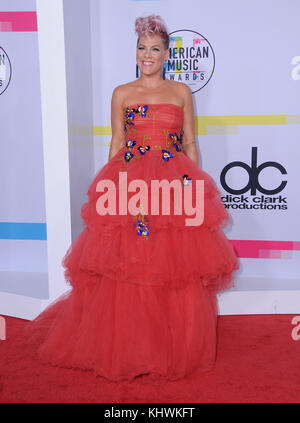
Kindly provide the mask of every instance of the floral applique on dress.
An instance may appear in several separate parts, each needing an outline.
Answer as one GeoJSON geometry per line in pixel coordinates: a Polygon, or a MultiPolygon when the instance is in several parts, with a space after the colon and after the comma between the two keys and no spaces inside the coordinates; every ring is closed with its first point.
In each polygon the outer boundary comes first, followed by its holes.
{"type": "Polygon", "coordinates": [[[140,211],[136,217],[135,215],[135,219],[137,220],[134,224],[135,227],[137,232],[137,235],[147,240],[148,240],[150,234],[149,225],[149,220],[145,215],[142,205],[138,207],[140,210],[140,211]]]}
{"type": "Polygon", "coordinates": [[[137,110],[136,108],[136,113],[141,115],[142,117],[146,117],[146,114],[148,110],[148,105],[143,105],[145,106],[138,106],[137,110]]]}
{"type": "Polygon", "coordinates": [[[135,116],[135,110],[136,109],[127,107],[125,111],[125,121],[124,128],[126,133],[127,129],[127,126],[130,125],[134,125],[133,121],[135,116]]]}
{"type": "Polygon", "coordinates": [[[137,147],[137,148],[141,155],[145,155],[147,151],[149,151],[151,149],[150,145],[145,145],[145,141],[148,139],[151,139],[151,137],[147,135],[143,134],[143,139],[142,144],[137,147]]]}
{"type": "Polygon", "coordinates": [[[182,177],[183,181],[183,184],[186,185],[190,185],[192,181],[192,179],[190,178],[188,178],[188,174],[184,174],[182,177]]]}
{"type": "Polygon", "coordinates": [[[182,141],[184,132],[182,128],[180,131],[180,135],[179,135],[175,132],[171,133],[171,132],[167,130],[161,129],[161,132],[163,132],[166,138],[165,146],[158,145],[154,147],[162,150],[162,162],[168,162],[170,158],[173,158],[177,153],[182,152],[183,148],[182,147],[182,141]]]}
{"type": "Polygon", "coordinates": [[[162,159],[165,161],[169,161],[170,158],[173,158],[172,152],[171,154],[168,150],[162,149],[162,159]]]}
{"type": "Polygon", "coordinates": [[[133,145],[136,145],[136,141],[134,140],[128,139],[126,142],[126,146],[127,148],[131,148],[135,146],[133,145]]]}
{"type": "Polygon", "coordinates": [[[128,106],[124,108],[124,115],[125,117],[124,128],[127,139],[125,145],[126,150],[124,154],[120,157],[116,158],[116,160],[121,160],[125,165],[119,170],[122,171],[126,170],[126,165],[134,159],[137,159],[146,154],[146,152],[150,150],[150,145],[145,145],[145,139],[152,139],[148,135],[144,135],[143,139],[142,144],[138,145],[135,139],[137,135],[138,131],[135,127],[135,122],[134,120],[137,115],[142,116],[140,117],[145,118],[151,115],[151,108],[147,105],[138,105],[136,108],[128,106]]]}
{"type": "Polygon", "coordinates": [[[150,151],[150,147],[149,145],[145,146],[140,145],[139,147],[138,145],[138,149],[140,153],[140,154],[144,155],[149,149],[150,151]]]}
{"type": "Polygon", "coordinates": [[[125,161],[128,162],[134,157],[133,153],[129,152],[131,151],[126,151],[128,152],[125,152],[124,157],[125,161]]]}
{"type": "Polygon", "coordinates": [[[149,109],[148,105],[138,105],[138,107],[136,108],[130,107],[126,107],[125,110],[125,119],[124,128],[126,133],[128,129],[128,126],[133,126],[134,124],[134,119],[136,115],[140,115],[142,117],[146,117],[149,109]]]}
{"type": "Polygon", "coordinates": [[[184,133],[182,129],[181,129],[179,137],[178,134],[176,132],[172,133],[169,133],[169,136],[173,143],[172,145],[176,150],[177,152],[182,151],[182,143],[183,133],[184,133]]]}

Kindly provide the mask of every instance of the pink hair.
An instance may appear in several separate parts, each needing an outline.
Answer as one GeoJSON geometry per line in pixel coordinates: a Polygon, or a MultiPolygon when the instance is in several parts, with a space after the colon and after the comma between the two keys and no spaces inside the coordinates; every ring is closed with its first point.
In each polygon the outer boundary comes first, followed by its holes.
{"type": "Polygon", "coordinates": [[[140,17],[135,20],[135,31],[138,36],[137,44],[138,43],[140,36],[150,33],[151,34],[158,34],[162,39],[164,45],[167,50],[169,47],[169,35],[165,24],[161,17],[153,14],[146,17],[140,17]]]}

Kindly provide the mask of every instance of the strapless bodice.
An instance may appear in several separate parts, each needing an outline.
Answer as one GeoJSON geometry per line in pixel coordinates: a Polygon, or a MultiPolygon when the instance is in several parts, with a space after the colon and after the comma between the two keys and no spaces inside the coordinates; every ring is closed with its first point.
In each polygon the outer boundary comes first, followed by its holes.
{"type": "Polygon", "coordinates": [[[135,149],[141,146],[140,149],[148,148],[149,149],[170,149],[174,151],[174,149],[178,152],[182,150],[183,130],[183,110],[180,106],[170,103],[145,104],[142,103],[124,106],[124,127],[126,134],[126,148],[135,149]]]}

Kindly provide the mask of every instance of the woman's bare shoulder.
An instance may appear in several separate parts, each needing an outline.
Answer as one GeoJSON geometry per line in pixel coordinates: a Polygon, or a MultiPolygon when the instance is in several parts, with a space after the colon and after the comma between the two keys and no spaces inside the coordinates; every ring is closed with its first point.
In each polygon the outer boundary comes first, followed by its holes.
{"type": "Polygon", "coordinates": [[[124,101],[132,91],[133,88],[137,85],[136,81],[130,81],[130,82],[122,84],[119,85],[114,88],[112,96],[115,98],[118,98],[119,102],[124,103],[124,101]]]}
{"type": "Polygon", "coordinates": [[[130,81],[130,82],[122,84],[119,85],[115,87],[113,91],[119,94],[123,93],[127,93],[127,91],[131,89],[138,84],[137,83],[136,81],[130,81]]]}
{"type": "Polygon", "coordinates": [[[183,82],[177,81],[168,80],[168,91],[173,93],[173,99],[177,98],[179,103],[180,102],[181,107],[183,107],[187,101],[191,92],[190,88],[187,84],[183,82]]]}
{"type": "Polygon", "coordinates": [[[185,82],[175,81],[168,81],[170,82],[172,87],[178,94],[179,95],[184,95],[182,96],[188,95],[186,94],[190,92],[190,89],[186,83],[185,82]]]}

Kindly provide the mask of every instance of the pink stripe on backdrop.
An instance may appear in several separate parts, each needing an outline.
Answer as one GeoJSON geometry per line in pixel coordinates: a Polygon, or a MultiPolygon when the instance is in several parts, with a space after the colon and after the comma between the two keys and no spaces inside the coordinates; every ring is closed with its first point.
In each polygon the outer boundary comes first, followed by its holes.
{"type": "Polygon", "coordinates": [[[11,22],[1,22],[0,20],[0,32],[11,32],[12,30],[12,26],[11,22]]]}
{"type": "Polygon", "coordinates": [[[238,257],[243,258],[263,258],[284,259],[293,257],[291,251],[300,251],[300,242],[288,241],[272,241],[250,240],[230,240],[236,252],[238,257]],[[291,253],[287,253],[288,250],[291,253]]]}
{"type": "Polygon", "coordinates": [[[0,12],[0,32],[34,32],[38,30],[37,25],[37,16],[36,11],[20,11],[16,12],[0,12]]]}

